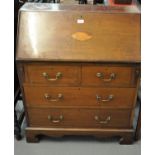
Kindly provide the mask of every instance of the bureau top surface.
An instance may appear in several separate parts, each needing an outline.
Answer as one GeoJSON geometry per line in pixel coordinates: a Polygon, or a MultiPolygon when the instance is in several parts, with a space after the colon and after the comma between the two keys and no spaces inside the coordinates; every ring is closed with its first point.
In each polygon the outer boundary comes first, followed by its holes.
{"type": "Polygon", "coordinates": [[[18,31],[16,60],[49,61],[77,61],[82,62],[86,61],[93,62],[140,62],[140,13],[139,9],[135,6],[117,7],[99,6],[83,5],[71,5],[32,3],[26,3],[20,10],[19,14],[18,31]]]}

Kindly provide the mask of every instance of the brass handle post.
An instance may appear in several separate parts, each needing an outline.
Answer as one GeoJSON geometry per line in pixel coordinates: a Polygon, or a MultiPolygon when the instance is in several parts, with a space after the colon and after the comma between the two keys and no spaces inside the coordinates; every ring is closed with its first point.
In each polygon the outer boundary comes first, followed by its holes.
{"type": "Polygon", "coordinates": [[[62,77],[62,73],[61,72],[57,72],[55,76],[55,78],[49,78],[51,77],[47,74],[49,73],[43,72],[42,74],[44,78],[45,78],[49,81],[56,81],[62,77]]]}
{"type": "Polygon", "coordinates": [[[111,119],[111,116],[109,116],[104,120],[100,120],[99,116],[95,115],[97,116],[94,116],[94,118],[98,123],[103,124],[108,124],[111,119]]]}
{"type": "Polygon", "coordinates": [[[96,72],[96,77],[97,77],[104,81],[105,82],[109,82],[113,80],[114,78],[115,80],[116,74],[115,73],[111,73],[110,76],[110,78],[109,79],[105,79],[104,76],[104,74],[99,72],[97,74],[96,72]]]}

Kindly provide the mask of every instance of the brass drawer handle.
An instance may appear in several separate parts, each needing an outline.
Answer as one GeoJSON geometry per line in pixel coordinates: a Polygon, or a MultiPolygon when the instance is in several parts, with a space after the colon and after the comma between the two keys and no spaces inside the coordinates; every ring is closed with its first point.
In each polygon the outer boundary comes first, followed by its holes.
{"type": "Polygon", "coordinates": [[[111,116],[109,116],[104,120],[100,120],[99,116],[95,115],[97,116],[94,116],[94,118],[98,123],[102,124],[106,124],[110,122],[111,118],[111,116]]]}
{"type": "Polygon", "coordinates": [[[99,72],[95,74],[97,75],[96,76],[101,79],[105,82],[109,82],[113,80],[114,78],[115,80],[116,74],[115,73],[111,73],[110,76],[110,78],[109,79],[105,79],[104,76],[104,74],[99,72]]]}
{"type": "Polygon", "coordinates": [[[96,95],[96,98],[98,101],[107,102],[111,101],[114,97],[114,95],[109,95],[107,99],[102,99],[102,97],[98,95],[96,95]]]}
{"type": "Polygon", "coordinates": [[[52,96],[46,93],[47,94],[44,94],[45,99],[47,99],[49,101],[53,102],[57,102],[61,100],[62,98],[63,100],[63,96],[60,92],[58,95],[58,98],[56,99],[52,99],[52,96]]]}
{"type": "Polygon", "coordinates": [[[63,121],[64,118],[63,115],[60,115],[58,119],[52,119],[54,118],[50,115],[48,115],[48,120],[52,122],[53,123],[61,123],[59,122],[63,121]]]}
{"type": "Polygon", "coordinates": [[[62,73],[61,72],[57,72],[56,75],[56,77],[54,78],[49,78],[51,77],[47,74],[49,73],[44,72],[42,73],[43,77],[44,77],[49,81],[56,81],[62,77],[62,73]]]}

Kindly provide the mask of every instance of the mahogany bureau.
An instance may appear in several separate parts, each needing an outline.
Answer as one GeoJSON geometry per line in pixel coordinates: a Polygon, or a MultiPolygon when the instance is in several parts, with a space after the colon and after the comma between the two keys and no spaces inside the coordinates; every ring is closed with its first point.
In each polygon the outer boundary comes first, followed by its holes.
{"type": "Polygon", "coordinates": [[[54,137],[68,135],[89,135],[102,138],[103,137],[119,136],[121,144],[127,144],[132,143],[134,133],[133,122],[134,114],[140,75],[140,10],[135,6],[117,7],[81,5],[73,5],[26,3],[20,10],[19,14],[17,48],[16,59],[17,62],[18,74],[23,95],[27,121],[26,136],[28,142],[37,142],[40,135],[52,136],[54,137]]]}

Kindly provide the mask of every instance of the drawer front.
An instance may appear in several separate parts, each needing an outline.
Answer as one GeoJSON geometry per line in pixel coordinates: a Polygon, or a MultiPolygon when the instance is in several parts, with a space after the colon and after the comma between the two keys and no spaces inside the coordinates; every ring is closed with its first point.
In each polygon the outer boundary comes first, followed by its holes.
{"type": "Polygon", "coordinates": [[[83,66],[82,69],[82,85],[100,86],[124,86],[122,87],[130,86],[134,86],[135,84],[135,68],[133,67],[122,67],[104,66],[83,66]]]}
{"type": "Polygon", "coordinates": [[[28,65],[26,66],[27,76],[27,81],[31,83],[38,83],[52,85],[78,85],[80,81],[80,68],[79,66],[65,65],[32,65],[28,65]]]}
{"type": "Polygon", "coordinates": [[[91,88],[66,87],[49,87],[41,86],[43,87],[33,86],[25,86],[24,89],[27,106],[32,107],[36,107],[40,106],[45,107],[60,106],[93,106],[102,107],[123,108],[131,108],[133,105],[135,97],[136,91],[136,89],[134,88],[91,88]]]}
{"type": "Polygon", "coordinates": [[[29,123],[30,126],[35,127],[75,127],[82,128],[86,127],[91,128],[128,128],[131,126],[130,123],[130,119],[131,111],[129,110],[104,110],[92,109],[94,110],[88,109],[49,109],[43,108],[45,109],[37,108],[36,109],[30,108],[32,109],[28,109],[29,123]]]}

